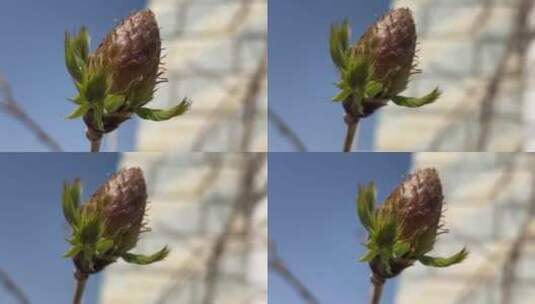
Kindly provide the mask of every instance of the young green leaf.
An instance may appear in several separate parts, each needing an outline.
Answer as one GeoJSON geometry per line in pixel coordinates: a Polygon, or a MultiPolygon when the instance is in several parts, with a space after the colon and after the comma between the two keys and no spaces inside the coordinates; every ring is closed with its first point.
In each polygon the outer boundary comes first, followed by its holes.
{"type": "Polygon", "coordinates": [[[190,106],[190,102],[186,99],[182,99],[181,103],[170,109],[166,110],[156,109],[152,109],[143,107],[136,109],[136,113],[140,118],[148,120],[157,121],[162,121],[167,120],[176,116],[178,116],[186,112],[190,106]]]}
{"type": "Polygon", "coordinates": [[[69,119],[73,119],[78,118],[82,116],[88,111],[90,107],[89,103],[85,102],[78,105],[78,107],[65,118],[69,119]]]}
{"type": "Polygon", "coordinates": [[[134,264],[142,265],[146,265],[163,260],[169,253],[169,250],[166,245],[164,248],[154,254],[150,255],[140,255],[136,254],[126,253],[121,256],[126,262],[134,264]]]}
{"type": "Polygon", "coordinates": [[[424,105],[432,103],[438,99],[440,97],[441,93],[438,88],[435,88],[432,92],[422,97],[418,98],[410,97],[396,96],[392,98],[392,101],[396,104],[402,106],[414,108],[423,106],[424,105]]]}
{"type": "Polygon", "coordinates": [[[62,202],[62,206],[64,215],[66,219],[71,226],[77,226],[80,220],[80,213],[78,207],[80,202],[81,190],[81,185],[77,179],[73,184],[63,183],[62,202]]]}
{"type": "Polygon", "coordinates": [[[91,75],[87,83],[85,93],[85,98],[91,103],[95,103],[103,101],[106,95],[107,87],[107,83],[106,76],[103,71],[97,71],[91,75]]]}
{"type": "Polygon", "coordinates": [[[366,85],[365,92],[365,97],[368,98],[373,98],[375,97],[382,91],[383,87],[381,83],[371,80],[373,81],[369,81],[366,85]]]}
{"type": "Polygon", "coordinates": [[[103,254],[104,253],[112,248],[113,248],[114,244],[113,240],[104,238],[101,238],[97,241],[96,246],[96,250],[99,254],[103,254]]]}
{"type": "Polygon", "coordinates": [[[358,186],[358,194],[356,202],[357,210],[357,214],[361,222],[365,229],[369,231],[374,225],[374,218],[376,199],[376,192],[374,184],[372,182],[367,186],[358,186]]]}
{"type": "Polygon", "coordinates": [[[461,262],[467,257],[468,253],[467,249],[465,248],[464,248],[452,256],[446,257],[433,257],[425,255],[419,258],[419,260],[423,265],[435,267],[447,267],[461,262]]]}
{"type": "Polygon", "coordinates": [[[112,113],[116,111],[123,105],[125,100],[124,96],[120,95],[118,95],[108,94],[105,99],[104,102],[104,106],[107,113],[112,113]]]}
{"type": "Polygon", "coordinates": [[[331,30],[329,40],[330,51],[331,57],[336,66],[340,69],[345,68],[347,61],[347,52],[349,48],[349,42],[350,30],[349,23],[346,19],[340,26],[335,24],[331,26],[331,30]]]}

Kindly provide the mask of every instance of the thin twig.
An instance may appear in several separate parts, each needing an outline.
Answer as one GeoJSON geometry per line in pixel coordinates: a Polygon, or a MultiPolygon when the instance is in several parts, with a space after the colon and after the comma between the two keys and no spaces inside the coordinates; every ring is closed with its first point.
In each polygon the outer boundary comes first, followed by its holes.
{"type": "Polygon", "coordinates": [[[371,278],[372,287],[371,290],[370,304],[379,304],[380,302],[385,281],[385,279],[375,276],[377,275],[372,275],[371,278]]]}
{"type": "Polygon", "coordinates": [[[203,299],[201,303],[206,304],[213,304],[216,294],[216,283],[219,276],[221,259],[225,253],[228,241],[233,234],[236,222],[245,211],[250,210],[250,205],[256,203],[251,200],[253,193],[256,192],[254,188],[255,178],[259,172],[266,156],[265,153],[246,154],[240,179],[240,187],[229,217],[228,217],[223,229],[217,238],[212,247],[210,256],[207,263],[207,267],[205,279],[205,291],[203,299]]]}
{"type": "Polygon", "coordinates": [[[73,304],[80,304],[82,303],[82,299],[88,277],[88,275],[86,274],[81,273],[78,271],[76,271],[74,277],[75,277],[76,285],[75,292],[73,298],[73,304]]]}
{"type": "Polygon", "coordinates": [[[2,283],[5,289],[13,295],[13,297],[17,299],[18,303],[23,304],[28,304],[30,303],[28,299],[28,298],[24,292],[10,277],[6,272],[1,269],[0,270],[0,280],[2,283]]]}
{"type": "Polygon", "coordinates": [[[319,302],[313,294],[295,274],[291,271],[287,265],[279,255],[275,244],[273,240],[269,239],[268,241],[269,253],[269,261],[268,259],[269,270],[273,271],[279,275],[283,279],[297,292],[306,303],[311,304],[318,304],[319,302]]]}
{"type": "Polygon", "coordinates": [[[26,127],[46,146],[52,151],[57,152],[61,152],[62,150],[60,146],[42,127],[38,125],[36,121],[31,118],[28,114],[14,99],[12,92],[11,87],[5,78],[0,73],[0,92],[4,95],[4,100],[0,102],[0,109],[2,109],[9,115],[18,120],[26,127]]]}
{"type": "Polygon", "coordinates": [[[352,118],[347,115],[346,115],[345,119],[344,119],[347,126],[346,136],[344,141],[343,152],[350,152],[352,149],[354,138],[358,128],[359,120],[358,118],[352,118]]]}
{"type": "Polygon", "coordinates": [[[293,145],[297,152],[306,152],[307,150],[303,142],[299,137],[280,116],[276,113],[270,108],[268,108],[268,117],[275,125],[283,136],[288,139],[289,143],[293,145]]]}

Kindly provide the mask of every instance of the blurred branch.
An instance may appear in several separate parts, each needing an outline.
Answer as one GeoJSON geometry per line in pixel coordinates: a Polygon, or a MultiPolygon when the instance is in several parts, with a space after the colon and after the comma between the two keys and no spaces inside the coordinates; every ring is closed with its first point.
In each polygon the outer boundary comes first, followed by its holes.
{"type": "Polygon", "coordinates": [[[216,283],[219,277],[221,260],[225,252],[231,236],[235,231],[239,220],[242,215],[250,215],[252,211],[251,207],[257,204],[253,199],[254,192],[256,193],[254,184],[257,176],[260,172],[264,163],[266,155],[265,153],[252,153],[250,154],[244,154],[244,158],[242,173],[239,182],[239,189],[230,214],[226,221],[223,229],[217,237],[211,249],[210,257],[207,262],[207,267],[205,279],[205,293],[201,303],[206,304],[213,304],[216,294],[216,283]]]}
{"type": "MultiPolygon", "coordinates": [[[[504,54],[499,62],[497,67],[486,88],[486,90],[481,100],[481,106],[479,118],[480,130],[479,136],[477,142],[477,150],[481,151],[485,149],[488,143],[491,125],[492,123],[496,99],[499,92],[511,58],[516,54],[519,59],[524,58],[529,41],[530,36],[527,29],[529,28],[529,17],[534,5],[534,0],[519,0],[517,14],[513,20],[512,32],[509,37],[504,54]]],[[[523,60],[518,60],[517,67],[521,70],[523,66],[523,60]]]]}
{"type": "MultiPolygon", "coordinates": [[[[521,227],[516,239],[514,241],[504,263],[502,272],[503,274],[501,283],[502,295],[501,304],[510,304],[514,303],[514,288],[516,277],[517,266],[522,254],[522,251],[526,243],[530,236],[530,225],[535,215],[535,172],[532,176],[532,181],[530,199],[525,220],[521,227]]],[[[535,159],[531,159],[532,163],[531,162],[532,173],[535,169],[535,159]]]]}
{"type": "Polygon", "coordinates": [[[293,288],[302,298],[306,303],[311,304],[319,304],[319,302],[309,289],[297,278],[295,274],[291,272],[289,268],[282,258],[279,255],[276,246],[275,242],[271,239],[268,240],[269,253],[268,264],[270,270],[275,272],[293,288]]]}
{"type": "Polygon", "coordinates": [[[18,303],[23,304],[28,304],[30,303],[27,296],[26,295],[23,291],[10,277],[6,272],[1,269],[0,270],[0,280],[5,289],[13,295],[13,297],[17,299],[18,303]]]}
{"type": "Polygon", "coordinates": [[[268,108],[268,118],[275,124],[282,136],[286,137],[290,144],[293,145],[297,152],[306,152],[307,150],[303,142],[299,137],[280,116],[276,113],[270,108],[268,108]]]}
{"type": "Polygon", "coordinates": [[[243,126],[243,134],[239,152],[240,151],[250,151],[250,146],[252,142],[255,129],[256,119],[256,115],[258,108],[258,99],[262,89],[262,85],[267,73],[267,53],[265,49],[257,68],[247,88],[245,95],[243,99],[244,105],[242,120],[243,126]]]}
{"type": "MultiPolygon", "coordinates": [[[[254,124],[256,119],[255,115],[258,107],[258,98],[262,90],[261,89],[262,83],[266,76],[267,62],[266,54],[264,53],[261,58],[259,63],[247,84],[246,90],[239,104],[244,106],[237,109],[239,110],[243,109],[242,124],[244,125],[243,132],[240,143],[241,151],[249,151],[242,148],[246,146],[249,146],[252,140],[252,136],[254,131],[254,124]]],[[[218,130],[221,120],[228,119],[228,116],[222,115],[222,108],[227,107],[228,100],[236,98],[237,93],[243,84],[240,83],[229,90],[228,93],[222,101],[213,111],[211,123],[201,130],[196,137],[192,146],[192,151],[200,151],[213,133],[218,130]]]]}
{"type": "Polygon", "coordinates": [[[1,73],[0,75],[0,92],[4,95],[4,100],[0,102],[0,109],[4,110],[7,114],[18,120],[34,134],[44,145],[48,147],[51,151],[58,152],[62,151],[60,146],[42,127],[38,125],[36,121],[32,119],[22,107],[14,100],[12,92],[11,87],[7,81],[1,73]]]}

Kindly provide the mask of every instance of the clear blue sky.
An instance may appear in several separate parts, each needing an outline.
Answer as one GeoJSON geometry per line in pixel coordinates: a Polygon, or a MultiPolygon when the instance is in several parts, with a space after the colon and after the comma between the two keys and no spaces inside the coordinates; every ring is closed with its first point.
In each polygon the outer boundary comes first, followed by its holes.
{"type": "MultiPolygon", "coordinates": [[[[66,99],[74,96],[75,88],[64,66],[63,43],[65,29],[73,31],[84,25],[88,26],[92,37],[92,46],[94,50],[107,31],[130,12],[145,7],[145,0],[50,0],[46,1],[26,0],[3,0],[0,5],[2,13],[0,20],[0,70],[12,85],[15,97],[38,123],[51,133],[66,151],[88,151],[88,144],[84,134],[84,126],[80,119],[75,121],[64,119],[73,109],[73,104],[66,99]]],[[[0,112],[0,151],[46,151],[46,147],[41,144],[17,121],[0,112]]],[[[133,149],[136,118],[122,125],[119,143],[120,151],[129,151],[133,149]]]]}
{"type": "MultiPolygon", "coordinates": [[[[357,219],[354,201],[356,195],[357,185],[375,181],[378,188],[378,198],[381,202],[400,181],[409,168],[411,155],[407,153],[354,153],[350,154],[332,153],[270,153],[269,158],[269,172],[268,176],[269,190],[269,235],[277,243],[279,253],[295,273],[315,294],[321,303],[334,304],[354,304],[367,303],[369,290],[369,269],[367,264],[356,262],[364,251],[361,244],[365,239],[365,233],[357,219]]],[[[270,271],[268,282],[269,303],[303,303],[292,289],[274,273],[270,271]]],[[[396,279],[387,281],[383,304],[393,303],[393,296],[397,283],[396,279]]]]}
{"type": "MultiPolygon", "coordinates": [[[[68,247],[65,240],[70,235],[61,210],[61,190],[63,181],[79,177],[84,184],[84,198],[88,198],[92,192],[114,172],[119,155],[115,153],[101,153],[97,154],[79,153],[0,153],[0,167],[3,171],[0,175],[1,210],[0,215],[0,238],[2,245],[0,252],[0,265],[29,296],[31,303],[61,304],[70,302],[74,285],[72,274],[74,270],[70,260],[61,257],[68,247]]],[[[90,278],[84,304],[95,304],[100,279],[98,275],[90,278]]],[[[0,303],[15,303],[10,295],[0,288],[0,303]]]]}
{"type": "MultiPolygon", "coordinates": [[[[269,105],[271,109],[284,118],[289,125],[301,138],[310,151],[340,151],[345,130],[345,125],[342,120],[343,112],[341,105],[332,103],[329,99],[337,93],[334,84],[337,80],[337,74],[331,61],[328,49],[328,40],[330,25],[335,22],[340,22],[347,18],[352,26],[354,42],[368,26],[388,9],[390,0],[269,0],[269,30],[268,39],[269,61],[269,105]]],[[[369,150],[373,149],[373,131],[376,114],[361,123],[359,150],[369,150]]],[[[279,133],[277,129],[270,124],[268,128],[269,151],[292,151],[293,149],[279,133]]]]}

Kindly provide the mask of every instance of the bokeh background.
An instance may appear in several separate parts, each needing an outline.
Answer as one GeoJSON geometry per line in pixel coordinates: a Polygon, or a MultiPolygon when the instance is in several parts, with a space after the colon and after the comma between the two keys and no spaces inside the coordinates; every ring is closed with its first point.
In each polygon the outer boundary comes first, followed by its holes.
{"type": "Polygon", "coordinates": [[[132,11],[147,8],[153,9],[161,29],[165,58],[165,76],[170,81],[160,85],[150,107],[168,108],[178,103],[185,95],[195,102],[188,114],[166,122],[155,123],[134,118],[123,124],[118,132],[105,136],[102,149],[108,151],[267,151],[266,47],[267,11],[266,0],[228,1],[187,0],[83,1],[56,0],[45,2],[9,0],[1,3],[0,33],[3,47],[0,51],[0,127],[0,151],[89,151],[88,143],[84,133],[85,127],[80,119],[74,121],[64,119],[75,107],[66,99],[74,96],[75,88],[64,66],[63,49],[64,32],[68,30],[72,32],[84,25],[88,27],[92,38],[92,49],[96,48],[106,33],[132,11]]]}
{"type": "Polygon", "coordinates": [[[417,109],[410,109],[389,105],[360,123],[360,137],[357,145],[359,150],[402,151],[532,151],[534,146],[535,46],[533,42],[535,26],[535,6],[533,0],[399,0],[389,1],[341,0],[336,2],[321,0],[304,2],[296,0],[274,0],[270,2],[269,52],[270,64],[269,83],[270,108],[269,137],[270,151],[340,151],[345,130],[342,107],[329,99],[337,93],[334,85],[338,77],[329,55],[328,40],[330,24],[348,19],[351,25],[353,41],[357,40],[367,27],[391,7],[410,7],[417,23],[419,67],[423,72],[415,76],[404,94],[408,96],[421,96],[438,85],[444,93],[436,103],[417,109]]]}

